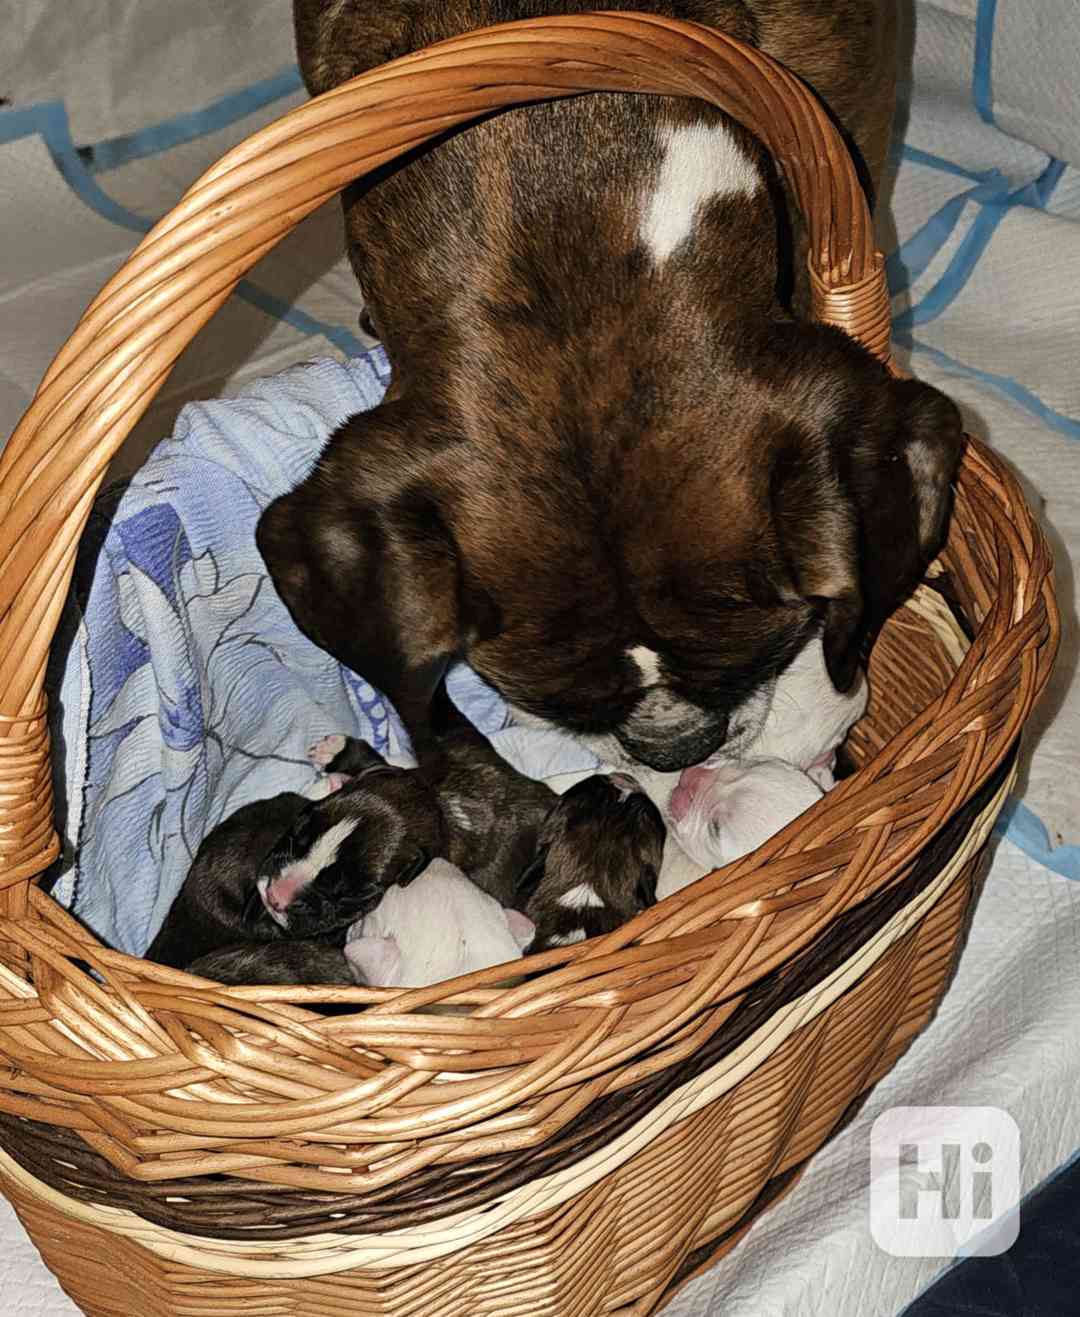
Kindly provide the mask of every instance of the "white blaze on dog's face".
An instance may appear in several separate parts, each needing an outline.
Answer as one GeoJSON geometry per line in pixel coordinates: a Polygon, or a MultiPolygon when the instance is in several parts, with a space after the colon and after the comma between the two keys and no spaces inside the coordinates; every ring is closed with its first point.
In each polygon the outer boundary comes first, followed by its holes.
{"type": "Polygon", "coordinates": [[[778,760],[764,760],[756,763],[687,770],[671,801],[672,827],[676,840],[689,859],[709,869],[720,867],[754,850],[823,797],[821,789],[802,771],[778,760]]]}
{"type": "Polygon", "coordinates": [[[320,874],[336,862],[341,845],[352,835],[359,823],[359,819],[344,819],[316,836],[308,852],[284,866],[275,876],[263,875],[258,878],[257,886],[267,912],[281,926],[288,927],[287,909],[298,895],[311,885],[320,874]]]}
{"type": "Polygon", "coordinates": [[[407,887],[391,886],[376,909],[351,928],[344,952],[352,968],[369,985],[395,987],[423,987],[520,958],[536,932],[530,920],[515,910],[507,910],[468,879],[462,871],[443,859],[436,859],[407,887]]]}

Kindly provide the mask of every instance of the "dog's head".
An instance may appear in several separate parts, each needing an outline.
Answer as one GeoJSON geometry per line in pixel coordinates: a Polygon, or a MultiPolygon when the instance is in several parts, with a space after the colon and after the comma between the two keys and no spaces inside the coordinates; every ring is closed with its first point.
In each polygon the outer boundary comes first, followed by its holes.
{"type": "Polygon", "coordinates": [[[538,926],[533,950],[568,943],[614,929],[654,903],[666,832],[660,812],[634,779],[619,773],[587,777],[560,796],[538,832],[536,854],[518,880],[514,901],[538,926]]]}
{"type": "Polygon", "coordinates": [[[306,806],[260,865],[252,909],[261,905],[288,938],[313,938],[337,932],[374,909],[389,886],[408,884],[443,847],[442,817],[435,798],[415,772],[389,766],[372,750],[372,765],[347,781],[339,790],[306,806]]]}
{"type": "Polygon", "coordinates": [[[943,395],[921,382],[896,380],[836,330],[785,324],[743,344],[727,376],[718,371],[713,396],[684,385],[649,437],[649,412],[628,417],[646,432],[636,441],[613,426],[614,453],[597,475],[589,500],[546,513],[543,533],[530,532],[554,564],[526,572],[521,549],[503,540],[501,556],[522,583],[522,600],[502,606],[502,629],[468,646],[469,661],[526,717],[555,724],[593,741],[602,758],[670,770],[700,762],[723,745],[736,758],[767,720],[774,682],[811,638],[820,637],[828,678],[837,691],[851,691],[867,642],[918,582],[943,540],[961,444],[960,413],[943,395]]]}
{"type": "Polygon", "coordinates": [[[279,589],[302,629],[390,696],[415,737],[423,734],[433,691],[450,661],[463,656],[525,719],[558,726],[592,743],[605,760],[672,771],[702,761],[725,744],[736,758],[765,722],[774,681],[813,636],[821,636],[829,679],[839,691],[851,687],[867,640],[913,588],[942,543],[961,444],[960,413],[943,395],[923,383],[897,380],[838,330],[786,322],[703,345],[700,360],[689,343],[657,362],[610,369],[604,379],[571,380],[532,369],[532,395],[491,384],[481,443],[406,401],[353,420],[330,446],[310,481],[269,508],[259,528],[259,543],[279,589]]]}

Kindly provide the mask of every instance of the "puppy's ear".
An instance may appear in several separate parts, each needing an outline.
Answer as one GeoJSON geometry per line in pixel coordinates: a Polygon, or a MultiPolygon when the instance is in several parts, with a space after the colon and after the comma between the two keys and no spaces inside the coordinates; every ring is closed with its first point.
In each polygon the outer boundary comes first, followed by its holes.
{"type": "Polygon", "coordinates": [[[401,970],[401,953],[397,942],[394,938],[360,937],[346,943],[344,950],[347,962],[362,984],[370,986],[397,986],[395,981],[401,970]]]}
{"type": "Polygon", "coordinates": [[[636,886],[635,897],[638,904],[643,910],[655,904],[657,899],[657,893],[658,875],[655,866],[647,865],[636,886]]]}
{"type": "Polygon", "coordinates": [[[431,855],[422,847],[413,852],[411,856],[402,860],[396,869],[395,876],[391,879],[391,883],[404,887],[418,877],[427,869],[431,862],[431,855]]]}
{"type": "Polygon", "coordinates": [[[515,885],[514,898],[515,906],[520,909],[526,908],[537,890],[544,877],[549,849],[548,845],[541,845],[536,854],[519,876],[515,885]]]}
{"type": "Polygon", "coordinates": [[[314,470],[298,488],[273,502],[260,518],[256,540],[273,582],[298,627],[315,643],[377,687],[396,707],[415,743],[429,737],[431,697],[449,664],[463,649],[467,635],[491,632],[486,596],[466,586],[448,511],[452,496],[437,462],[454,440],[429,433],[404,403],[389,403],[346,422],[330,440],[314,470]]]}
{"type": "Polygon", "coordinates": [[[346,779],[357,776],[370,768],[385,766],[386,762],[385,758],[369,744],[355,737],[343,737],[343,745],[340,751],[327,762],[324,771],[328,774],[341,776],[346,779]]]}

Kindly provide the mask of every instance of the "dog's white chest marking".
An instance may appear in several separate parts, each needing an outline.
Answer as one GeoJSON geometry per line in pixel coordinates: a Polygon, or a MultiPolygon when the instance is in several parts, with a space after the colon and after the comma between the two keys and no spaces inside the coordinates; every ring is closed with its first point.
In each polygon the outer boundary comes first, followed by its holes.
{"type": "Polygon", "coordinates": [[[558,898],[558,904],[566,908],[574,910],[583,909],[587,907],[602,908],[604,903],[594,889],[589,884],[583,883],[568,890],[558,898]]]}
{"type": "Polygon", "coordinates": [[[661,680],[659,665],[659,656],[646,646],[639,645],[627,651],[627,655],[636,665],[641,675],[642,686],[646,688],[658,685],[661,680]]]}
{"type": "Polygon", "coordinates": [[[653,192],[646,202],[641,231],[643,241],[657,263],[662,263],[691,235],[700,209],[707,201],[720,196],[752,196],[763,184],[753,164],[742,152],[729,132],[722,126],[695,125],[671,130],[667,136],[664,156],[653,192]]]}

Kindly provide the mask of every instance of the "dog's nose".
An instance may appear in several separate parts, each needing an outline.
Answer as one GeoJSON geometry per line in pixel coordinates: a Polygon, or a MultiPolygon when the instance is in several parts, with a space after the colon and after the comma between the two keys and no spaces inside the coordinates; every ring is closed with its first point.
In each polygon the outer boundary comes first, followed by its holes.
{"type": "Polygon", "coordinates": [[[721,717],[680,736],[667,731],[660,732],[656,729],[619,728],[614,731],[616,739],[632,760],[662,772],[680,771],[689,766],[699,764],[721,747],[726,740],[728,727],[726,718],[721,717]]]}
{"type": "Polygon", "coordinates": [[[265,875],[257,880],[257,891],[267,912],[280,926],[285,927],[288,921],[287,910],[296,893],[295,885],[280,878],[273,879],[265,875]]]}

